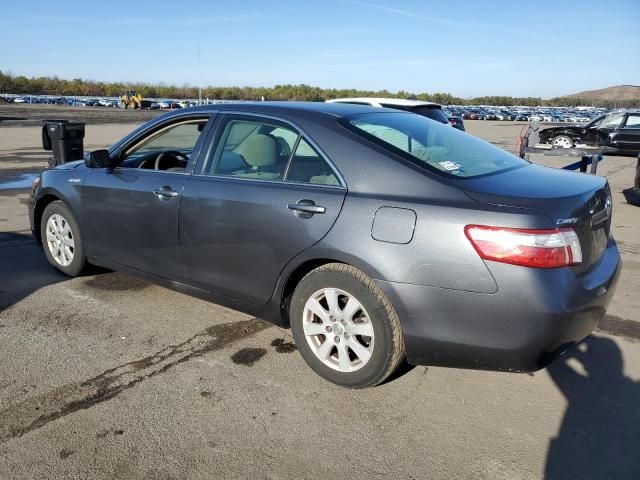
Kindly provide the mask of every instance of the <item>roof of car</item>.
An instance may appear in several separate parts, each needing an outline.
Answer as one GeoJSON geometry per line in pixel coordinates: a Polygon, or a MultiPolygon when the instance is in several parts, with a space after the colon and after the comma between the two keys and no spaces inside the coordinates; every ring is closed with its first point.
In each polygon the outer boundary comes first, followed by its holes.
{"type": "Polygon", "coordinates": [[[376,103],[380,104],[382,103],[392,105],[413,107],[422,106],[431,106],[442,107],[438,104],[433,102],[393,98],[375,97],[355,97],[351,98],[342,98],[327,100],[326,103],[340,103],[357,102],[376,103]]]}
{"type": "Polygon", "coordinates": [[[359,105],[339,103],[311,102],[289,102],[285,101],[277,102],[266,101],[264,102],[245,102],[223,103],[199,106],[178,110],[172,113],[177,115],[186,112],[202,112],[231,111],[270,114],[287,114],[292,115],[309,114],[330,115],[336,117],[342,117],[356,114],[380,112],[379,108],[365,105],[359,105]]]}

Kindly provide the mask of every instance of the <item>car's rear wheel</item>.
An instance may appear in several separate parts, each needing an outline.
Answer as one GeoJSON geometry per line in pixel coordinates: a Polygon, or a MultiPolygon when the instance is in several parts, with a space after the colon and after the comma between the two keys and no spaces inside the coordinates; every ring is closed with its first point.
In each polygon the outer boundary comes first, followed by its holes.
{"type": "Polygon", "coordinates": [[[54,201],[46,206],[41,219],[40,229],[43,247],[49,263],[57,269],[69,276],[75,277],[83,271],[87,263],[79,225],[68,207],[62,201],[54,201]]]}
{"type": "Polygon", "coordinates": [[[552,138],[551,144],[553,147],[560,148],[570,148],[573,146],[573,142],[571,138],[565,135],[559,135],[552,138]]]}
{"type": "Polygon", "coordinates": [[[314,371],[327,380],[344,387],[359,388],[374,386],[382,382],[397,369],[404,357],[404,341],[398,317],[387,297],[371,278],[358,269],[345,264],[331,263],[317,268],[304,277],[297,286],[292,297],[290,309],[290,320],[292,332],[297,346],[304,359],[314,371]]]}

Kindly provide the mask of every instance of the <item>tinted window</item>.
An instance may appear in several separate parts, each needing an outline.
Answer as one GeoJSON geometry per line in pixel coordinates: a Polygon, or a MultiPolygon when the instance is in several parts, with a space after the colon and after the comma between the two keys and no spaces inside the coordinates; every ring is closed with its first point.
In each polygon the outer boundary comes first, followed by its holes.
{"type": "Polygon", "coordinates": [[[287,173],[286,180],[289,181],[315,184],[332,185],[339,185],[339,181],[331,168],[327,163],[315,150],[308,142],[301,138],[294,153],[287,173]]]}
{"type": "Polygon", "coordinates": [[[380,105],[385,108],[395,109],[398,110],[408,111],[412,108],[402,105],[389,104],[381,103],[380,105]]]}
{"type": "Polygon", "coordinates": [[[436,107],[423,106],[413,107],[412,112],[426,117],[442,123],[448,123],[448,119],[444,113],[440,108],[436,107]]]}
{"type": "Polygon", "coordinates": [[[625,123],[625,128],[632,128],[636,129],[640,128],[640,115],[629,115],[627,118],[626,125],[625,123]]]}
{"type": "Polygon", "coordinates": [[[291,152],[291,148],[287,139],[297,139],[298,135],[295,131],[281,126],[256,121],[244,120],[231,120],[226,123],[216,151],[214,159],[207,173],[246,178],[269,180],[282,180],[291,152]]]}
{"type": "Polygon", "coordinates": [[[173,151],[177,151],[189,156],[193,150],[202,131],[207,121],[203,120],[192,121],[172,126],[150,135],[150,136],[135,145],[125,153],[124,158],[128,160],[140,158],[154,152],[173,151]]]}
{"type": "Polygon", "coordinates": [[[467,178],[496,173],[527,165],[527,162],[497,147],[450,127],[416,115],[401,113],[374,113],[350,116],[344,119],[343,124],[358,134],[419,165],[457,177],[467,178]]]}

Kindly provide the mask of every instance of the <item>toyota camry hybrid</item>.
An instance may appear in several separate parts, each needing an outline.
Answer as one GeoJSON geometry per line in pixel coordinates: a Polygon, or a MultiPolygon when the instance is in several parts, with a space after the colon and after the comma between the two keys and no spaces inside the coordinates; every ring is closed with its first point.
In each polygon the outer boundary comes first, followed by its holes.
{"type": "Polygon", "coordinates": [[[528,372],[543,367],[593,331],[613,296],[622,262],[611,234],[611,195],[605,178],[536,166],[474,137],[424,117],[401,111],[349,104],[266,102],[203,106],[169,113],[146,123],[107,150],[97,150],[76,161],[43,172],[33,185],[29,208],[32,231],[52,266],[73,277],[90,264],[140,275],[154,282],[290,327],[301,356],[319,375],[336,384],[357,388],[379,384],[403,363],[528,372]]]}

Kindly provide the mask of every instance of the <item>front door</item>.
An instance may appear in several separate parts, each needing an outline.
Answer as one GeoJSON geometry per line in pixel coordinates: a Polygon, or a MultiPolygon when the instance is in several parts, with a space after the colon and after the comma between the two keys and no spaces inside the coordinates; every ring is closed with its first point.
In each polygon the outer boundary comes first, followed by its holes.
{"type": "Polygon", "coordinates": [[[201,135],[208,118],[198,118],[178,121],[143,134],[124,147],[119,158],[120,164],[114,169],[92,169],[84,181],[83,188],[82,214],[89,255],[177,281],[184,281],[185,271],[181,260],[178,215],[182,193],[189,175],[190,160],[199,150],[201,135]]]}
{"type": "Polygon", "coordinates": [[[180,213],[180,227],[183,258],[187,269],[188,282],[197,287],[240,300],[263,305],[271,298],[277,279],[287,263],[298,254],[323,238],[331,228],[341,209],[346,191],[336,172],[308,139],[303,138],[293,127],[274,120],[253,116],[226,115],[222,120],[210,158],[200,170],[200,174],[189,178],[184,190],[180,213]]]}

